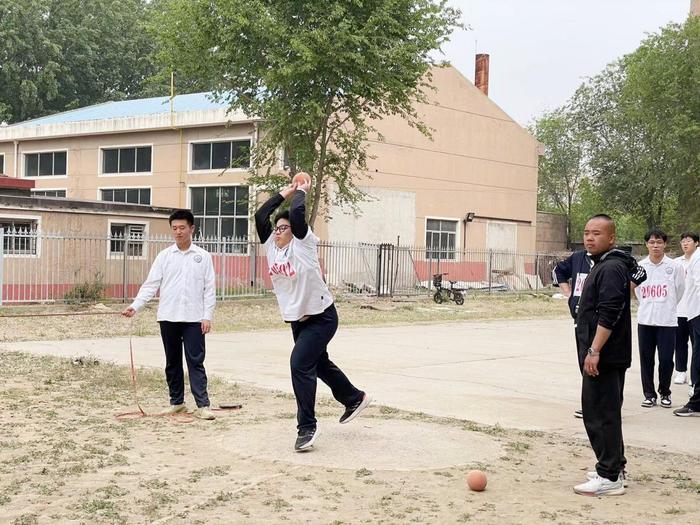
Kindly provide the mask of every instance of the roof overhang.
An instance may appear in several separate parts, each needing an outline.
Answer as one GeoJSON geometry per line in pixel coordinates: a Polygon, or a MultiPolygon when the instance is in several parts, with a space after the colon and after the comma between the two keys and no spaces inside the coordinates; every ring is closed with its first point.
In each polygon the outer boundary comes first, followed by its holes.
{"type": "Polygon", "coordinates": [[[162,113],[131,117],[81,121],[36,125],[16,125],[4,127],[0,127],[0,142],[15,141],[24,141],[92,135],[125,133],[188,128],[250,123],[261,120],[249,117],[239,112],[231,112],[227,109],[214,109],[184,112],[162,113]]]}

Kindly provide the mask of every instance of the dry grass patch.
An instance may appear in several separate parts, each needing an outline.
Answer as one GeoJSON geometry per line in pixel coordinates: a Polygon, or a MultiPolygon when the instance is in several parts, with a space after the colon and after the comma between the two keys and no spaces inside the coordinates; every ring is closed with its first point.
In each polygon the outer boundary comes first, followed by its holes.
{"type": "MultiPolygon", "coordinates": [[[[559,318],[568,316],[566,301],[554,299],[545,294],[492,295],[480,294],[468,296],[464,306],[458,306],[452,303],[437,305],[428,298],[397,300],[366,298],[345,299],[341,297],[336,300],[341,324],[347,326],[391,325],[476,320],[517,318],[526,319],[559,318]]],[[[0,341],[54,340],[127,336],[131,330],[130,323],[122,320],[115,322],[115,317],[103,314],[104,309],[97,307],[74,307],[63,305],[0,308],[0,315],[24,315],[61,312],[76,313],[97,312],[94,316],[76,315],[61,317],[7,317],[0,325],[0,341]]],[[[217,333],[263,330],[286,327],[281,320],[275,298],[260,298],[218,302],[213,323],[217,333]]],[[[157,303],[150,303],[146,309],[134,318],[133,331],[135,336],[158,335],[158,326],[155,320],[157,303]]],[[[108,308],[118,312],[124,308],[124,304],[109,304],[108,308]]]]}

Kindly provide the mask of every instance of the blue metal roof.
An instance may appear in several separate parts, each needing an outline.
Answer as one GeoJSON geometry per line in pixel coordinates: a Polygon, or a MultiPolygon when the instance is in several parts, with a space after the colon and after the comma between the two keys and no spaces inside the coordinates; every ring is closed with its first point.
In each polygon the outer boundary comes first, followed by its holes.
{"type": "MultiPolygon", "coordinates": [[[[170,97],[155,97],[151,98],[109,102],[98,104],[22,122],[12,125],[17,127],[28,126],[38,126],[48,124],[58,124],[62,123],[142,116],[170,112],[170,97]]],[[[175,112],[183,112],[214,109],[224,109],[228,107],[225,102],[214,102],[211,92],[178,95],[174,96],[173,107],[175,112]]]]}

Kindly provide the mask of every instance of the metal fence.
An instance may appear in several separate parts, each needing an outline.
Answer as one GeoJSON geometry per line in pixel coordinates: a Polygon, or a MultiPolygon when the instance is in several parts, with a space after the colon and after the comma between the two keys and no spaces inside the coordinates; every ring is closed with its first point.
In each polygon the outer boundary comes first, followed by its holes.
{"type": "MultiPolygon", "coordinates": [[[[174,241],[168,237],[146,237],[135,232],[124,236],[77,236],[20,229],[7,231],[0,230],[0,303],[63,302],[103,299],[128,301],[136,295],[156,255],[174,241]]],[[[449,250],[437,251],[425,248],[387,244],[320,242],[319,257],[324,277],[335,294],[363,294],[375,296],[418,295],[432,293],[434,274],[446,274],[442,282],[455,281],[452,286],[468,290],[494,292],[532,290],[537,291],[551,284],[551,269],[562,256],[554,254],[530,254],[484,250],[455,251],[449,250]]],[[[257,296],[272,293],[264,250],[260,243],[244,238],[206,238],[194,241],[212,254],[217,280],[217,297],[221,299],[245,296],[257,296]]]]}

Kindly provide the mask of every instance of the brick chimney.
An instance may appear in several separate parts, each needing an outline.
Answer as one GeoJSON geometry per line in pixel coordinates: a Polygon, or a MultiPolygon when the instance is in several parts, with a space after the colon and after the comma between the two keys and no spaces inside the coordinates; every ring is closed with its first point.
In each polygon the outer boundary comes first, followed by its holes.
{"type": "Polygon", "coordinates": [[[475,64],[475,86],[485,94],[488,96],[489,76],[489,54],[477,54],[475,64]]]}

